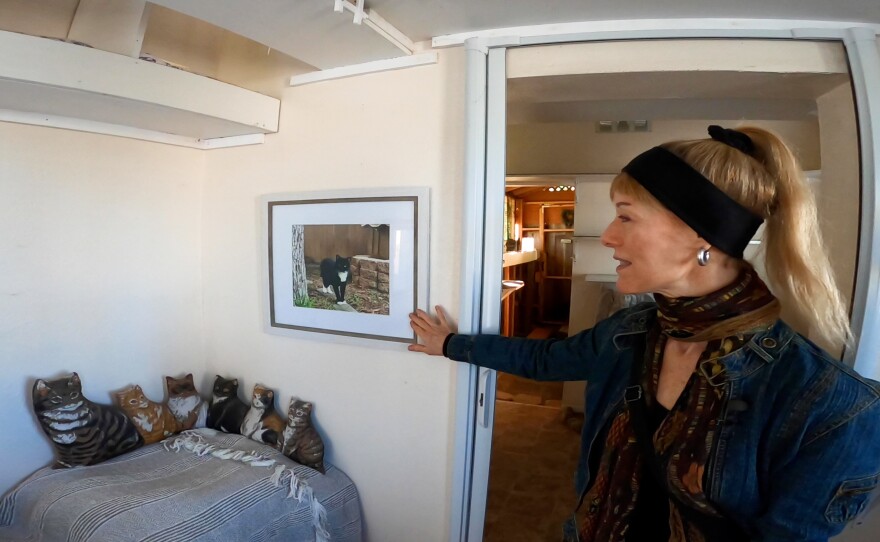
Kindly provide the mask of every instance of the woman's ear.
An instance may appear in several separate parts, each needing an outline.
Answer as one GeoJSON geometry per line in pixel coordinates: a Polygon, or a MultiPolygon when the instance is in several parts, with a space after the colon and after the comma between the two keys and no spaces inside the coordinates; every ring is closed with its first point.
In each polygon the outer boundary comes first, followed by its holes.
{"type": "Polygon", "coordinates": [[[694,242],[693,247],[697,250],[701,250],[703,249],[712,251],[714,248],[712,244],[698,234],[697,233],[694,242]]]}

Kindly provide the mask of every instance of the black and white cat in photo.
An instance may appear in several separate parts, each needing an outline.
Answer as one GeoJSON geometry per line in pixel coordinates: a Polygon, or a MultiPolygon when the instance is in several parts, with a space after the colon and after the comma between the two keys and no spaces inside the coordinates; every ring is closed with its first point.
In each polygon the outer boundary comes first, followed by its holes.
{"type": "Polygon", "coordinates": [[[337,254],[335,260],[331,258],[326,258],[320,262],[320,270],[323,286],[320,290],[324,293],[331,293],[335,294],[337,304],[345,304],[345,291],[347,283],[350,282],[350,257],[342,257],[337,254]]]}

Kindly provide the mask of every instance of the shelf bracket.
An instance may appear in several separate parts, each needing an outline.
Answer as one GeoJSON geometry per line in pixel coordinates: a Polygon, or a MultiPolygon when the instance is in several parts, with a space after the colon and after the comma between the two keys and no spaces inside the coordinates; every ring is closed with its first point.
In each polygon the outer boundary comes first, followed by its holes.
{"type": "Polygon", "coordinates": [[[362,23],[371,29],[408,55],[414,54],[415,46],[411,39],[381,17],[375,10],[371,9],[365,11],[365,0],[357,0],[356,4],[348,0],[334,0],[334,12],[343,13],[347,10],[353,14],[353,23],[360,26],[362,23]]]}

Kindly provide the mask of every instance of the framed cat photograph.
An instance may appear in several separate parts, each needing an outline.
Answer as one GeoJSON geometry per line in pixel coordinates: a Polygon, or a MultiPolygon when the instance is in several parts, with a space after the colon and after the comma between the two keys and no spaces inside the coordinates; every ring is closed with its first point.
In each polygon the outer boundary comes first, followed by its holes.
{"type": "Polygon", "coordinates": [[[266,251],[265,266],[267,277],[267,323],[270,331],[289,330],[292,334],[317,333],[402,343],[414,343],[416,338],[409,324],[409,314],[417,308],[426,308],[427,298],[428,188],[407,188],[266,195],[262,197],[266,251]]]}

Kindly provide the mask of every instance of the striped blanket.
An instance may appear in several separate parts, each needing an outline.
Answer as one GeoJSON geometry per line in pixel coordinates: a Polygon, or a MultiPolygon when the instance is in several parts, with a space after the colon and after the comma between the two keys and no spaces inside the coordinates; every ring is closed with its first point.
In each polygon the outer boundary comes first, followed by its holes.
{"type": "Polygon", "coordinates": [[[238,435],[201,430],[141,448],[95,466],[64,469],[41,468],[0,499],[0,540],[37,542],[122,541],[182,542],[189,541],[318,541],[349,542],[361,540],[362,528],[358,493],[350,479],[338,469],[328,464],[326,475],[296,464],[272,448],[238,435]]]}

